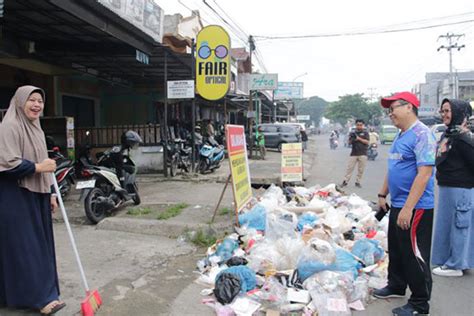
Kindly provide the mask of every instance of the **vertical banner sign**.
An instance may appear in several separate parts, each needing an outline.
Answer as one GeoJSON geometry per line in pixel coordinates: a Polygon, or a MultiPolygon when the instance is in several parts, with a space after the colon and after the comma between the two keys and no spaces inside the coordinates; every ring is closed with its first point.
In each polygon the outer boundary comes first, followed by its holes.
{"type": "Polygon", "coordinates": [[[197,36],[196,51],[196,88],[201,97],[208,100],[218,100],[224,97],[227,93],[229,89],[231,76],[230,61],[230,38],[228,34],[222,27],[215,25],[210,25],[202,29],[197,36]]]}
{"type": "Polygon", "coordinates": [[[252,192],[250,180],[249,165],[248,166],[246,140],[243,126],[233,125],[226,125],[226,137],[231,173],[234,198],[237,212],[241,210],[250,200],[252,196],[252,192]]]}
{"type": "Polygon", "coordinates": [[[290,143],[286,144],[282,144],[281,177],[281,182],[301,182],[303,179],[302,175],[303,169],[302,162],[302,143],[290,143]]]}

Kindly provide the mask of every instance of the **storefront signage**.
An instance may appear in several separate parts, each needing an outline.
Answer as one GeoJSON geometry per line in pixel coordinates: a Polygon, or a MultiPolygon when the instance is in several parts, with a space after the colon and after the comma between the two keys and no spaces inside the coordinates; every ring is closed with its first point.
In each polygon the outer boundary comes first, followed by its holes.
{"type": "Polygon", "coordinates": [[[154,0],[140,0],[136,1],[130,0],[97,0],[100,4],[106,7],[122,18],[152,37],[156,42],[162,43],[163,31],[164,12],[160,6],[158,6],[154,0]]]}
{"type": "Polygon", "coordinates": [[[233,194],[237,212],[241,210],[250,200],[252,196],[252,192],[250,180],[249,165],[248,166],[246,139],[243,126],[233,125],[226,125],[226,138],[231,172],[232,180],[233,194]]]}
{"type": "Polygon", "coordinates": [[[251,74],[249,80],[249,90],[273,90],[277,89],[278,85],[278,74],[251,74]]]}
{"type": "Polygon", "coordinates": [[[310,115],[297,115],[297,120],[305,121],[309,121],[310,119],[310,115]]]}
{"type": "Polygon", "coordinates": [[[208,100],[218,100],[224,97],[227,93],[229,89],[231,76],[230,65],[230,38],[228,34],[222,27],[215,25],[211,25],[202,29],[197,36],[196,57],[196,88],[201,97],[208,100]]]}
{"type": "Polygon", "coordinates": [[[149,56],[143,52],[136,50],[136,60],[144,64],[148,65],[149,63],[149,56]]]}
{"type": "Polygon", "coordinates": [[[303,97],[303,93],[304,83],[302,82],[278,82],[278,86],[277,90],[274,91],[274,99],[302,99],[303,97]]]}
{"type": "Polygon", "coordinates": [[[281,177],[281,182],[300,182],[303,180],[302,173],[303,173],[302,145],[301,143],[286,143],[282,144],[281,177]]]}
{"type": "Polygon", "coordinates": [[[167,95],[168,99],[181,99],[194,98],[195,94],[194,93],[194,81],[192,80],[181,80],[179,81],[168,81],[167,84],[167,95]]]}

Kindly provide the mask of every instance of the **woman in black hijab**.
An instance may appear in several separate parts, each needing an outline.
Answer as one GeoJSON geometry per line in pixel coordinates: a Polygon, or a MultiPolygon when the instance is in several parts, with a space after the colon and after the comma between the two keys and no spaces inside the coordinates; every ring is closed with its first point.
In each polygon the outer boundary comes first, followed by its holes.
{"type": "Polygon", "coordinates": [[[474,136],[468,128],[467,121],[472,114],[472,109],[468,102],[452,99],[444,99],[442,103],[440,113],[447,128],[438,145],[436,161],[436,176],[439,188],[438,205],[436,216],[432,255],[432,264],[439,266],[432,270],[434,274],[442,276],[463,276],[463,270],[474,269],[474,136]]]}

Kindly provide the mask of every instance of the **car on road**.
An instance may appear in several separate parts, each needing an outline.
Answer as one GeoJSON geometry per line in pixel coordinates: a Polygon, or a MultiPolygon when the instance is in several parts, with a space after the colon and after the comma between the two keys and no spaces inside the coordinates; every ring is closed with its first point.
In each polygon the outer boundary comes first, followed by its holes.
{"type": "Polygon", "coordinates": [[[436,124],[431,127],[431,131],[433,132],[435,136],[437,141],[439,141],[442,135],[446,130],[447,129],[446,125],[442,124],[436,124]]]}
{"type": "Polygon", "coordinates": [[[294,143],[301,142],[301,138],[300,127],[290,124],[280,124],[267,123],[259,125],[259,129],[263,132],[265,141],[265,148],[275,148],[281,151],[281,147],[283,143],[294,143]]]}
{"type": "Polygon", "coordinates": [[[393,142],[395,138],[399,131],[398,128],[392,125],[384,125],[380,128],[380,132],[379,135],[381,144],[384,144],[388,142],[393,142]]]}

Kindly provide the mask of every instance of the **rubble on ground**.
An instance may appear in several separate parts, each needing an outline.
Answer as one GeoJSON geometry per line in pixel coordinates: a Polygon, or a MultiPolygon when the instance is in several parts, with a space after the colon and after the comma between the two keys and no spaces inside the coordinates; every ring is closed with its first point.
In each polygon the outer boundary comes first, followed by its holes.
{"type": "Polygon", "coordinates": [[[277,315],[289,313],[304,315],[351,315],[351,309],[363,311],[369,302],[371,289],[383,287],[386,282],[388,260],[386,255],[388,220],[386,215],[379,223],[374,216],[374,212],[368,202],[355,195],[345,195],[333,184],[323,188],[287,187],[283,189],[273,185],[253,202],[252,208],[239,214],[240,227],[236,227],[236,233],[228,236],[208,249],[207,256],[197,263],[201,274],[197,282],[208,287],[201,294],[205,297],[203,303],[215,309],[216,315],[277,315]]]}

